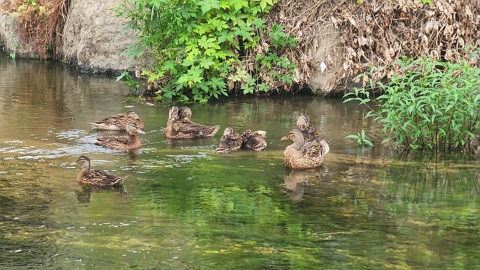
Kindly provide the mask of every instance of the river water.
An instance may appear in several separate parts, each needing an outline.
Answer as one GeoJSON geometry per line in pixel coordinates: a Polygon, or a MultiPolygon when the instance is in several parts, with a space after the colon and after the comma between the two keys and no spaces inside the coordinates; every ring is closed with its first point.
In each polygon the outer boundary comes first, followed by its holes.
{"type": "Polygon", "coordinates": [[[232,98],[212,101],[206,104],[191,104],[193,121],[209,125],[219,124],[221,128],[214,138],[190,140],[167,140],[163,134],[169,108],[176,104],[168,101],[150,106],[141,102],[125,101],[126,86],[110,77],[81,74],[60,64],[21,60],[13,61],[1,55],[0,62],[0,269],[378,269],[474,269],[480,267],[479,179],[480,158],[469,156],[453,156],[436,161],[427,157],[401,155],[392,148],[381,145],[381,127],[371,120],[364,121],[365,108],[354,104],[343,104],[341,100],[307,96],[232,98]],[[315,170],[293,171],[285,169],[282,158],[283,151],[289,143],[279,139],[294,128],[296,117],[305,112],[331,147],[323,166],[315,170]],[[91,130],[89,123],[131,109],[135,110],[145,123],[142,149],[128,152],[109,150],[93,145],[94,138],[108,133],[91,130]],[[228,125],[237,131],[262,129],[268,132],[268,148],[261,152],[240,151],[226,154],[213,153],[222,132],[228,125]],[[123,189],[93,189],[80,186],[75,179],[80,168],[69,165],[81,155],[90,156],[94,169],[106,169],[118,175],[127,176],[123,189]],[[346,136],[363,130],[376,146],[372,148],[358,148],[354,140],[345,140],[346,136]]]}

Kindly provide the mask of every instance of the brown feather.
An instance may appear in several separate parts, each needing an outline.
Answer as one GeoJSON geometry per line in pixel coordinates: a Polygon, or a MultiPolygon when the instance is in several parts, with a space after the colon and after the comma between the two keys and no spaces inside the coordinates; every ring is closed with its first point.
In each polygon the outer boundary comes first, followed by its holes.
{"type": "Polygon", "coordinates": [[[142,143],[140,139],[136,134],[146,134],[133,122],[128,124],[126,129],[129,137],[121,136],[112,136],[100,137],[96,139],[95,145],[102,146],[106,148],[121,150],[127,150],[138,149],[142,147],[142,143]]]}
{"type": "Polygon", "coordinates": [[[320,141],[316,140],[305,141],[302,134],[298,129],[293,129],[295,130],[290,131],[288,135],[282,138],[281,140],[292,140],[293,144],[287,146],[284,152],[284,162],[285,166],[294,169],[303,169],[314,168],[320,166],[324,160],[324,156],[328,153],[329,149],[328,144],[324,140],[320,141]]]}
{"type": "Polygon", "coordinates": [[[89,158],[85,156],[80,156],[78,160],[74,164],[82,166],[82,170],[78,173],[77,177],[77,181],[82,184],[88,185],[99,186],[113,186],[122,185],[124,181],[125,177],[119,177],[102,170],[98,170],[90,171],[91,162],[89,158]]]}
{"type": "Polygon", "coordinates": [[[241,137],[238,133],[234,132],[232,128],[228,127],[227,127],[224,132],[221,138],[220,139],[219,146],[213,151],[223,153],[239,150],[242,145],[243,141],[243,137],[241,137]]]}
{"type": "Polygon", "coordinates": [[[297,120],[297,128],[302,134],[306,142],[307,141],[312,140],[320,137],[317,130],[315,126],[309,123],[309,119],[307,115],[301,115],[297,120]]]}
{"type": "Polygon", "coordinates": [[[169,117],[166,128],[164,129],[164,133],[165,137],[169,138],[178,139],[184,139],[199,138],[210,137],[214,136],[221,126],[218,125],[212,126],[208,126],[195,123],[190,120],[191,114],[192,114],[190,108],[186,107],[183,107],[179,109],[174,105],[169,112],[169,117]]]}
{"type": "Polygon", "coordinates": [[[242,135],[243,142],[242,147],[248,149],[256,151],[260,151],[266,148],[267,147],[267,143],[265,139],[267,136],[267,132],[265,131],[259,130],[252,133],[252,131],[250,130],[246,130],[242,135]]]}
{"type": "Polygon", "coordinates": [[[129,111],[125,113],[120,113],[116,115],[104,118],[104,119],[96,121],[91,123],[92,129],[105,130],[126,130],[126,125],[130,122],[135,122],[140,129],[144,129],[144,123],[134,111],[129,111]]]}

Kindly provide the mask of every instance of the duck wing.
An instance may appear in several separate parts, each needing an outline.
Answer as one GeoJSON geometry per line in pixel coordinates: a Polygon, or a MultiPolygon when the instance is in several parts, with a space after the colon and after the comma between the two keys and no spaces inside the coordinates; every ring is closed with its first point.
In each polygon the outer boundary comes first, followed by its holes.
{"type": "Polygon", "coordinates": [[[217,131],[219,130],[220,126],[207,126],[195,123],[191,121],[176,121],[172,126],[173,138],[196,138],[209,137],[214,136],[217,131]]]}
{"type": "Polygon", "coordinates": [[[314,139],[319,138],[319,135],[317,130],[315,126],[311,124],[307,124],[305,125],[298,125],[297,128],[301,132],[303,136],[305,141],[313,140],[314,139]]]}
{"type": "Polygon", "coordinates": [[[245,138],[242,146],[245,148],[250,149],[256,151],[260,151],[266,148],[267,147],[267,143],[264,138],[261,137],[253,134],[251,134],[251,135],[245,138]]]}
{"type": "Polygon", "coordinates": [[[101,137],[97,138],[96,142],[94,143],[95,145],[104,146],[114,143],[117,144],[125,144],[123,145],[129,144],[130,141],[129,137],[119,136],[104,136],[106,137],[101,137]]]}
{"type": "Polygon", "coordinates": [[[325,140],[314,139],[316,140],[306,141],[305,143],[300,151],[308,158],[311,158],[322,157],[329,152],[329,147],[325,140]]]}
{"type": "Polygon", "coordinates": [[[125,178],[123,177],[119,177],[102,170],[95,170],[90,172],[87,178],[88,179],[90,179],[90,184],[98,186],[109,186],[122,185],[125,178]]]}
{"type": "Polygon", "coordinates": [[[235,151],[239,149],[242,145],[243,140],[241,136],[237,133],[230,133],[232,134],[224,135],[221,137],[219,145],[214,151],[219,152],[226,152],[235,151]]]}

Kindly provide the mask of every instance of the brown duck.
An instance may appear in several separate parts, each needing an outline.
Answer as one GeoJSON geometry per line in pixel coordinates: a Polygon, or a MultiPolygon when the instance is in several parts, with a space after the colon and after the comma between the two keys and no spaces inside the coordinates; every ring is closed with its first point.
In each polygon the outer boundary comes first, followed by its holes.
{"type": "Polygon", "coordinates": [[[267,143],[265,139],[267,138],[267,132],[262,130],[258,130],[253,132],[249,129],[242,133],[242,148],[248,149],[256,151],[260,151],[266,148],[267,147],[267,143]]]}
{"type": "Polygon", "coordinates": [[[208,126],[195,123],[190,120],[192,114],[191,109],[187,107],[183,107],[179,108],[174,105],[169,111],[169,118],[167,122],[166,128],[164,130],[164,134],[166,138],[181,139],[201,138],[214,136],[221,126],[218,125],[212,126],[208,126]]]}
{"type": "Polygon", "coordinates": [[[144,124],[142,120],[140,120],[138,114],[131,110],[127,111],[129,112],[124,113],[120,113],[116,115],[104,118],[104,119],[96,121],[91,123],[92,129],[101,130],[126,130],[126,125],[131,122],[135,122],[140,129],[144,129],[144,124]]]}
{"type": "Polygon", "coordinates": [[[243,141],[243,137],[238,134],[238,133],[234,132],[232,128],[231,127],[227,127],[224,131],[223,135],[220,139],[219,146],[214,150],[215,152],[224,153],[235,151],[241,148],[243,141]]]}
{"type": "Polygon", "coordinates": [[[96,170],[90,171],[91,164],[90,159],[86,156],[80,156],[77,161],[72,164],[78,165],[82,167],[81,171],[77,174],[77,181],[82,184],[102,187],[123,185],[125,177],[119,177],[102,170],[96,170]]]}
{"type": "Polygon", "coordinates": [[[298,130],[301,132],[306,142],[307,141],[308,141],[319,138],[319,135],[317,130],[315,126],[309,123],[309,118],[307,115],[303,114],[302,115],[298,117],[296,125],[298,130]]]}
{"type": "Polygon", "coordinates": [[[281,140],[292,140],[293,144],[287,146],[284,152],[284,162],[285,166],[294,169],[305,169],[314,168],[320,166],[324,160],[324,156],[329,152],[329,147],[327,143],[323,140],[320,141],[316,140],[305,141],[302,134],[298,129],[293,129],[295,130],[291,130],[287,136],[281,138],[281,140]]]}
{"type": "Polygon", "coordinates": [[[141,130],[135,122],[131,122],[126,125],[126,130],[128,134],[128,137],[122,136],[109,136],[97,138],[95,145],[104,146],[102,147],[120,150],[129,150],[138,149],[142,147],[142,143],[140,139],[136,134],[145,134],[145,132],[141,130]]]}

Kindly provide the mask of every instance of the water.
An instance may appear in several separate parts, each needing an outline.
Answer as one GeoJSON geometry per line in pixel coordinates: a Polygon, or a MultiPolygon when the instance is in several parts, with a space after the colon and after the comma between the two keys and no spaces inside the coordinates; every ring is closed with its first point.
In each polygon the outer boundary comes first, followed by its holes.
{"type": "Polygon", "coordinates": [[[172,102],[157,103],[155,107],[123,100],[128,89],[114,78],[82,75],[59,64],[9,59],[2,56],[0,60],[0,248],[0,268],[5,269],[373,269],[475,269],[480,265],[479,242],[479,162],[477,157],[451,157],[438,161],[422,157],[402,157],[391,147],[381,146],[382,137],[378,124],[363,120],[364,108],[336,100],[300,96],[265,98],[236,98],[191,105],[194,121],[210,125],[218,124],[222,127],[214,138],[181,141],[165,139],[162,134],[172,102]],[[306,112],[331,147],[323,167],[314,170],[292,171],[283,167],[282,154],[288,143],[279,139],[294,127],[297,115],[306,112]],[[89,122],[133,108],[144,120],[146,134],[141,136],[144,146],[141,150],[126,152],[105,149],[92,145],[95,138],[108,132],[91,131],[89,122]],[[223,130],[227,125],[237,131],[263,129],[269,133],[267,150],[260,152],[241,151],[225,154],[213,153],[223,130]],[[124,189],[94,189],[82,187],[75,181],[79,168],[69,165],[81,155],[88,155],[95,169],[106,169],[118,175],[127,176],[124,189]],[[375,144],[375,148],[358,148],[355,141],[343,139],[363,129],[375,144]]]}

